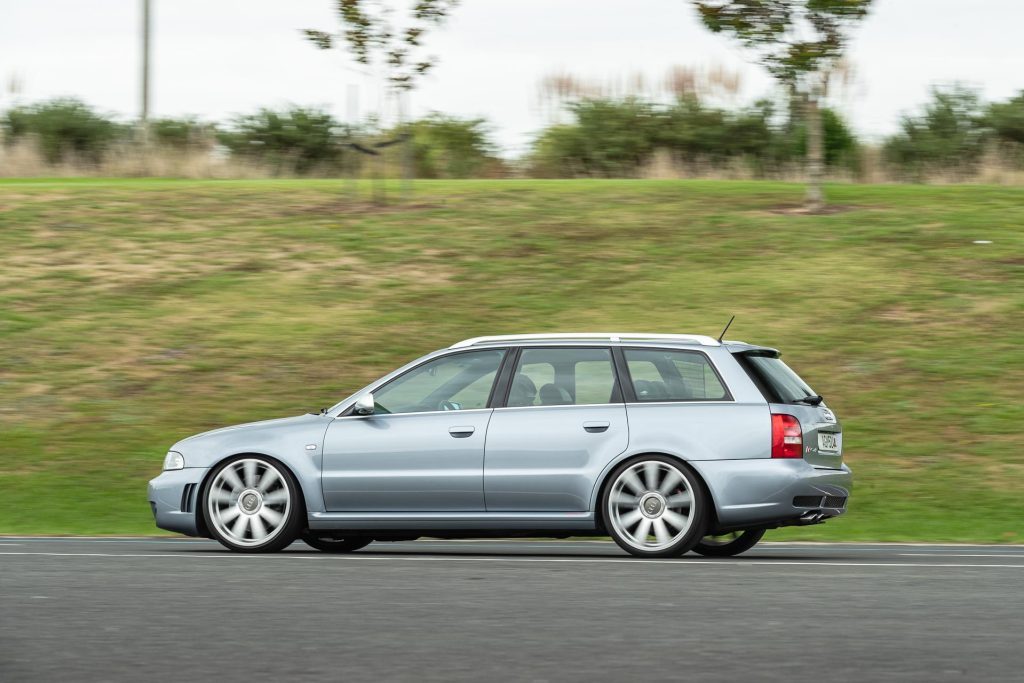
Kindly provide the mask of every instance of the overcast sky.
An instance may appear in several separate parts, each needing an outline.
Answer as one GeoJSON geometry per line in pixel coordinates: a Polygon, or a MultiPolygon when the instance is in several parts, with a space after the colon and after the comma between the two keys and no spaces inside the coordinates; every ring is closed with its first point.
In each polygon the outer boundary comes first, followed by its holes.
{"type": "MultiPolygon", "coordinates": [[[[771,93],[771,81],[728,39],[707,33],[686,0],[464,0],[451,21],[428,41],[441,63],[411,98],[414,112],[438,111],[490,119],[497,140],[508,153],[521,152],[550,115],[540,105],[538,85],[543,76],[558,72],[614,81],[640,71],[657,82],[673,64],[694,67],[722,65],[742,73],[743,102],[771,93]]],[[[376,106],[369,79],[353,71],[343,55],[320,52],[299,35],[300,28],[334,28],[333,0],[154,0],[154,115],[194,114],[213,121],[263,106],[291,104],[326,106],[344,120],[351,110],[345,99],[352,86],[360,86],[360,110],[365,114],[376,106]]],[[[896,129],[900,113],[920,106],[932,84],[960,81],[979,88],[987,98],[1002,99],[1024,88],[1024,1],[1015,0],[876,0],[871,16],[857,29],[851,53],[855,81],[835,102],[861,134],[878,137],[896,129]]],[[[129,119],[138,113],[139,0],[0,0],[0,107],[69,94],[129,119]],[[20,85],[20,93],[12,96],[7,87],[13,76],[20,85]]]]}

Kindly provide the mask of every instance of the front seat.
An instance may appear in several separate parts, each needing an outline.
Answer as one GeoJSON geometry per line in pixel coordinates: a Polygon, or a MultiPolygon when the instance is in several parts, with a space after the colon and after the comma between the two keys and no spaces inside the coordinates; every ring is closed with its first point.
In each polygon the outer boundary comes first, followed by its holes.
{"type": "Polygon", "coordinates": [[[519,375],[514,380],[511,387],[507,404],[509,406],[530,406],[534,405],[534,401],[537,394],[536,384],[526,375],[519,375]]]}
{"type": "Polygon", "coordinates": [[[570,394],[563,388],[552,383],[548,383],[541,387],[539,394],[541,405],[549,406],[550,405],[569,405],[574,403],[570,394]]]}

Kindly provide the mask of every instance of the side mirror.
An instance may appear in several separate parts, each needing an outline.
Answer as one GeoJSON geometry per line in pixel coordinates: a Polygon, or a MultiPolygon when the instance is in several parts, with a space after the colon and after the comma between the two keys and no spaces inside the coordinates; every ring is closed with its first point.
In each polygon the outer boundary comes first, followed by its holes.
{"type": "Polygon", "coordinates": [[[375,405],[374,398],[372,393],[366,393],[357,399],[354,405],[354,414],[359,415],[370,415],[374,413],[375,409],[375,405]]]}

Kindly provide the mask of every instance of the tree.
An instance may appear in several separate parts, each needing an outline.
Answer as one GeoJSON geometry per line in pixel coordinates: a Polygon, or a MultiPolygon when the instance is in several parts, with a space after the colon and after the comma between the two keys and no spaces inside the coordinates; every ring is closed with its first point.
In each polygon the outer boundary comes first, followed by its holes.
{"type": "MultiPolygon", "coordinates": [[[[336,9],[341,29],[335,33],[308,28],[302,32],[317,47],[325,50],[342,45],[346,46],[355,61],[374,70],[381,69],[391,92],[396,97],[414,88],[417,78],[423,76],[436,64],[437,58],[423,52],[423,37],[431,27],[441,25],[460,0],[413,0],[408,6],[408,15],[402,28],[396,24],[396,11],[387,0],[336,0],[336,9]]],[[[410,176],[411,148],[406,144],[404,176],[410,176]]],[[[404,123],[404,112],[399,99],[400,123],[404,123]]]]}
{"type": "Polygon", "coordinates": [[[714,33],[728,33],[757,55],[757,59],[787,91],[803,99],[808,136],[807,153],[808,186],[807,203],[809,211],[819,210],[825,204],[821,185],[823,170],[823,130],[819,100],[826,94],[829,76],[835,70],[844,54],[852,26],[865,17],[873,0],[692,0],[704,25],[714,33]]]}
{"type": "Polygon", "coordinates": [[[403,29],[397,28],[394,22],[395,10],[384,0],[337,0],[336,7],[342,30],[334,33],[311,29],[304,30],[306,37],[321,49],[330,49],[339,44],[346,44],[356,63],[368,66],[379,65],[385,67],[389,84],[396,90],[411,90],[414,86],[416,77],[424,75],[436,64],[436,57],[422,54],[422,38],[429,28],[443,22],[458,3],[458,0],[418,0],[410,5],[408,21],[403,29]]]}

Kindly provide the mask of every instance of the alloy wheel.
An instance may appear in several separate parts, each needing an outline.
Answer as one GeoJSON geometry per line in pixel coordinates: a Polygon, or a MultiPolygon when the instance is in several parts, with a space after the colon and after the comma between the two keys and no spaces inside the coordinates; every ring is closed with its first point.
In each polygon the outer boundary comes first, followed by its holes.
{"type": "Polygon", "coordinates": [[[671,548],[687,535],[693,525],[695,514],[693,483],[679,468],[660,460],[647,460],[633,465],[622,471],[612,485],[608,498],[608,520],[619,538],[633,548],[644,551],[658,552],[671,548]]]}
{"type": "Polygon", "coordinates": [[[276,466],[265,460],[254,458],[244,458],[229,463],[219,471],[210,485],[207,505],[208,519],[219,534],[232,544],[244,547],[255,547],[268,543],[280,534],[287,524],[292,507],[292,496],[289,486],[281,472],[276,466]]]}

